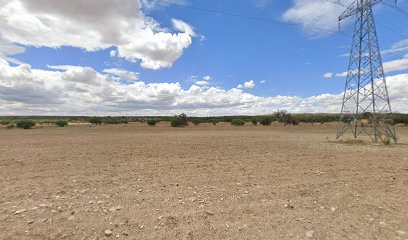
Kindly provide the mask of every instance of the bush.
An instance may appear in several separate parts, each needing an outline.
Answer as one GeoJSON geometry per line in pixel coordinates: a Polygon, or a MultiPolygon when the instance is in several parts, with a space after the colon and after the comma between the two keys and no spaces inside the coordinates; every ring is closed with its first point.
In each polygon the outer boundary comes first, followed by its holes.
{"type": "Polygon", "coordinates": [[[147,120],[146,123],[147,121],[148,126],[154,126],[158,123],[157,122],[156,120],[147,120]]]}
{"type": "Polygon", "coordinates": [[[279,111],[275,113],[275,117],[277,118],[280,123],[284,123],[284,125],[299,125],[299,122],[289,113],[286,112],[288,111],[279,111]]]}
{"type": "Polygon", "coordinates": [[[240,119],[234,119],[231,121],[231,125],[236,126],[244,126],[246,122],[244,120],[240,119]]]}
{"type": "Polygon", "coordinates": [[[21,120],[17,122],[17,127],[20,128],[26,129],[30,129],[36,125],[36,122],[35,122],[31,120],[21,120]]]}
{"type": "Polygon", "coordinates": [[[257,119],[253,119],[252,118],[251,123],[256,126],[258,124],[258,120],[257,119]]]}
{"type": "Polygon", "coordinates": [[[260,124],[264,126],[268,126],[271,125],[272,121],[273,120],[269,117],[264,117],[260,120],[260,124]]]}
{"type": "Polygon", "coordinates": [[[16,127],[15,126],[14,124],[10,124],[9,125],[8,124],[6,128],[8,129],[12,129],[16,127]]]}
{"type": "Polygon", "coordinates": [[[106,117],[101,119],[102,123],[107,124],[128,124],[128,119],[119,117],[106,117]]]}
{"type": "Polygon", "coordinates": [[[56,120],[55,125],[59,127],[64,127],[68,126],[68,121],[60,120],[58,121],[57,122],[56,120]]]}
{"type": "Polygon", "coordinates": [[[231,123],[233,119],[229,117],[225,118],[223,118],[225,119],[222,121],[227,122],[231,123]]]}
{"type": "Polygon", "coordinates": [[[99,118],[96,117],[89,119],[89,123],[97,125],[101,125],[102,124],[102,120],[99,118]]]}
{"type": "Polygon", "coordinates": [[[182,127],[182,122],[180,118],[178,117],[174,117],[176,118],[171,119],[171,126],[174,127],[182,127]]]}
{"type": "Polygon", "coordinates": [[[4,120],[6,121],[0,121],[0,125],[7,125],[11,122],[4,120]]]}
{"type": "Polygon", "coordinates": [[[182,115],[177,116],[172,119],[171,120],[171,126],[174,127],[184,127],[188,125],[188,120],[186,115],[184,114],[180,114],[182,115]]]}

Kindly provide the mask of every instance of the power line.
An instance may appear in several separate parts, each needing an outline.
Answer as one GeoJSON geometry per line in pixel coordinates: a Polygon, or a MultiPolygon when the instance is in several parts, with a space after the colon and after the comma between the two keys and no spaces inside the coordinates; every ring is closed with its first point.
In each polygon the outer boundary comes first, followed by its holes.
{"type": "MultiPolygon", "coordinates": [[[[154,1],[157,3],[164,5],[170,5],[179,7],[183,8],[187,8],[199,11],[216,14],[220,14],[229,16],[242,18],[255,21],[267,22],[270,23],[286,25],[295,26],[299,26],[299,24],[281,21],[277,20],[262,18],[245,15],[239,14],[223,11],[205,8],[198,7],[190,5],[181,4],[163,1],[154,1]]],[[[304,29],[308,29],[315,30],[324,31],[332,33],[337,33],[347,37],[351,37],[349,35],[343,32],[324,28],[303,26],[304,29]]]]}

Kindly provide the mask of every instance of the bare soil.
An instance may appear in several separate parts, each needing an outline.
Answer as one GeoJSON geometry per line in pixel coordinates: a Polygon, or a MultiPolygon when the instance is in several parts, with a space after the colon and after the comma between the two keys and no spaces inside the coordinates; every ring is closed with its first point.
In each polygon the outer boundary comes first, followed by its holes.
{"type": "Polygon", "coordinates": [[[192,126],[182,129],[169,128],[166,124],[151,127],[129,124],[113,126],[70,126],[66,128],[47,127],[30,130],[0,129],[0,239],[214,239],[408,239],[408,144],[408,127],[398,127],[401,144],[389,146],[367,144],[342,144],[330,142],[337,131],[335,126],[316,126],[304,125],[291,127],[275,126],[268,127],[256,126],[235,127],[224,125],[215,126],[209,125],[192,126]]]}

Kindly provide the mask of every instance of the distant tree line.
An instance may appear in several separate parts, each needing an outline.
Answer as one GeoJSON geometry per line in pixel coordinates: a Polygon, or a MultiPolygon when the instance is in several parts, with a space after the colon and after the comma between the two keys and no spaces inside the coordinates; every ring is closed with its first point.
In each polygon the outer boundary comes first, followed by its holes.
{"type": "MultiPolygon", "coordinates": [[[[247,124],[268,126],[275,122],[279,122],[285,125],[297,125],[301,123],[321,124],[329,122],[336,122],[340,121],[340,114],[292,114],[285,111],[278,111],[270,115],[254,116],[227,116],[205,117],[188,117],[184,114],[173,116],[105,116],[107,117],[74,116],[66,117],[54,116],[40,117],[42,116],[19,117],[0,117],[0,125],[12,125],[17,127],[17,123],[20,122],[19,126],[25,126],[23,128],[32,125],[30,128],[38,124],[53,124],[64,128],[69,123],[90,123],[95,125],[108,124],[126,124],[133,122],[145,123],[150,126],[154,126],[160,122],[170,122],[171,126],[176,127],[182,127],[187,126],[189,122],[196,126],[202,123],[210,123],[215,125],[221,122],[230,123],[236,126],[241,126],[247,124]]],[[[403,124],[408,125],[408,114],[393,113],[388,115],[388,118],[395,124],[403,124]]],[[[362,118],[370,119],[372,116],[368,114],[362,118]]]]}

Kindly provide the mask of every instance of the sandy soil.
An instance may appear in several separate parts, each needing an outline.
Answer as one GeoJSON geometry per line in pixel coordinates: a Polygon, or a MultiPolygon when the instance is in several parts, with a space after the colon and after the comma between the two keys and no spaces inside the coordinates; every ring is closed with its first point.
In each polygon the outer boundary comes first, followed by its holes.
{"type": "MultiPolygon", "coordinates": [[[[130,124],[114,126],[71,126],[67,128],[46,127],[32,130],[0,129],[0,239],[258,239],[408,239],[408,145],[381,146],[340,144],[328,142],[334,136],[336,128],[332,126],[261,127],[201,126],[176,129],[162,125],[157,127],[142,127],[130,124]]],[[[408,143],[408,128],[400,127],[398,131],[402,143],[408,143]]]]}

